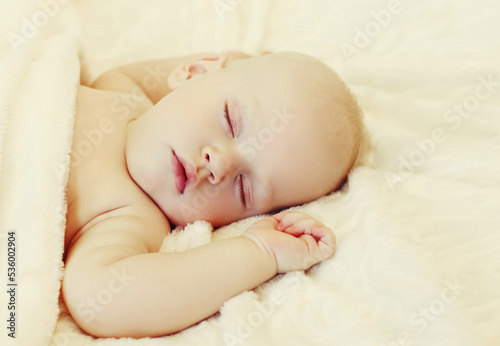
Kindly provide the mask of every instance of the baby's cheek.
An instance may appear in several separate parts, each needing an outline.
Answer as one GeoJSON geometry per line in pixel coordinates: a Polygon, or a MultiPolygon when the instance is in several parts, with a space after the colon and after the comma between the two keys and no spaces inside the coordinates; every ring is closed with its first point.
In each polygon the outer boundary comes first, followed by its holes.
{"type": "Polygon", "coordinates": [[[191,216],[190,223],[199,220],[204,220],[210,222],[215,227],[226,225],[244,218],[241,209],[232,202],[224,198],[213,198],[211,199],[207,199],[205,203],[201,204],[193,200],[192,209],[196,211],[191,216]]]}

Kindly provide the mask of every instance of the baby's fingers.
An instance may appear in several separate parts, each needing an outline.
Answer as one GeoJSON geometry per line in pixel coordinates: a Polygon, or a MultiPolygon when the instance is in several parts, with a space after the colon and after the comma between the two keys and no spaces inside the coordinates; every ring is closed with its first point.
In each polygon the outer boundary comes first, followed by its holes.
{"type": "Polygon", "coordinates": [[[313,226],[304,234],[309,234],[316,240],[318,249],[320,253],[328,257],[323,257],[323,259],[327,258],[333,255],[336,249],[336,239],[334,234],[332,230],[324,225],[318,226],[313,226]]]}
{"type": "Polygon", "coordinates": [[[318,243],[317,245],[321,251],[332,255],[335,251],[336,247],[336,239],[332,230],[317,220],[306,214],[296,211],[284,211],[273,216],[278,222],[276,229],[283,231],[285,233],[298,237],[302,235],[310,235],[318,243]]]}
{"type": "Polygon", "coordinates": [[[313,236],[318,240],[329,232],[333,233],[323,224],[317,220],[306,214],[296,211],[285,211],[272,216],[274,219],[278,221],[277,228],[275,229],[281,230],[286,233],[296,236],[303,234],[309,234],[313,236]]]}
{"type": "Polygon", "coordinates": [[[278,229],[284,230],[292,226],[296,226],[294,228],[295,232],[299,227],[299,221],[303,221],[300,223],[300,227],[307,227],[307,224],[303,222],[310,219],[309,224],[313,224],[311,223],[317,220],[315,220],[308,215],[297,211],[284,211],[279,213],[272,216],[278,223],[278,229]]]}
{"type": "Polygon", "coordinates": [[[323,225],[319,225],[319,226],[315,225],[310,228],[310,234],[315,237],[318,241],[322,242],[328,245],[333,245],[336,243],[336,239],[334,234],[332,230],[329,228],[323,225]]]}

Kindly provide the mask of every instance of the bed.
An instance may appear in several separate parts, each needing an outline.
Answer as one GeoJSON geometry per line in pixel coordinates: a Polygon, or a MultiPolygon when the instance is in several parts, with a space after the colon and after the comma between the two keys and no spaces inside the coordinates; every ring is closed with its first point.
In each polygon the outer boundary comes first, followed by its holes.
{"type": "MultiPolygon", "coordinates": [[[[0,4],[0,231],[3,285],[0,300],[3,345],[435,345],[500,345],[500,87],[500,25],[497,1],[410,1],[404,0],[340,1],[188,0],[184,1],[96,0],[29,0],[0,4]],[[363,110],[369,143],[343,189],[295,209],[310,214],[334,229],[339,246],[334,257],[303,272],[293,272],[278,276],[227,301],[215,315],[179,333],[159,338],[129,339],[97,339],[83,333],[69,315],[60,296],[66,206],[65,187],[68,177],[77,84],[87,84],[108,69],[135,61],[235,49],[254,54],[264,51],[298,51],[317,57],[334,69],[356,94],[363,110]]],[[[196,222],[167,236],[160,251],[180,251],[218,239],[236,236],[261,215],[214,230],[207,222],[196,222]]]]}

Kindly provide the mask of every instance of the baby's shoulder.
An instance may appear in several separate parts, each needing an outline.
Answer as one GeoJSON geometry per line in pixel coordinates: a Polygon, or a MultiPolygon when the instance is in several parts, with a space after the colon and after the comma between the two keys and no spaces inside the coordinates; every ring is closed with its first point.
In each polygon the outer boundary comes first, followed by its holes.
{"type": "Polygon", "coordinates": [[[131,87],[130,91],[109,89],[100,89],[83,85],[79,85],[77,89],[77,100],[76,104],[77,114],[79,113],[99,110],[104,111],[123,121],[131,117],[139,115],[144,113],[154,106],[150,99],[140,90],[131,87]]]}

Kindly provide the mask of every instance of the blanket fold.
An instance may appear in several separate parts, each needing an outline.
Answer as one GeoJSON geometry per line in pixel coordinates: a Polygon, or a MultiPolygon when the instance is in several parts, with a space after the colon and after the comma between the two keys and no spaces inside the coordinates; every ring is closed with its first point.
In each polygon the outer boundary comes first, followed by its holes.
{"type": "Polygon", "coordinates": [[[60,4],[48,8],[35,1],[10,2],[8,11],[2,8],[0,22],[5,24],[2,30],[2,59],[0,67],[0,220],[2,261],[0,261],[2,277],[9,267],[9,295],[1,294],[1,319],[8,320],[7,329],[2,328],[2,345],[45,345],[50,343],[59,312],[58,304],[60,285],[63,274],[63,255],[66,206],[65,191],[69,170],[69,156],[71,149],[77,90],[80,66],[79,59],[80,42],[78,19],[72,3],[60,4]],[[7,249],[10,257],[8,262],[6,253],[7,249]]]}

